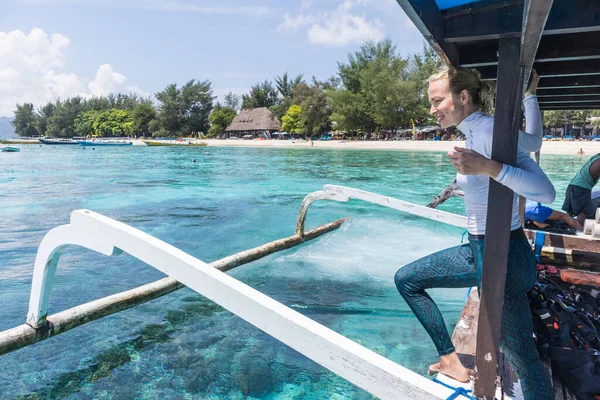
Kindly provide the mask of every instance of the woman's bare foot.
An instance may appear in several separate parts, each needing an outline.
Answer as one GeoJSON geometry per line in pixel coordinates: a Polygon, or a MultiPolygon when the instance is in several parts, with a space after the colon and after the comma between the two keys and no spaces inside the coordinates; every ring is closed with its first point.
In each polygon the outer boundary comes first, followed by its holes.
{"type": "Polygon", "coordinates": [[[460,382],[469,382],[469,370],[463,366],[456,352],[451,353],[451,354],[440,357],[440,362],[433,364],[429,367],[428,374],[432,375],[436,373],[441,373],[450,377],[460,382]]]}

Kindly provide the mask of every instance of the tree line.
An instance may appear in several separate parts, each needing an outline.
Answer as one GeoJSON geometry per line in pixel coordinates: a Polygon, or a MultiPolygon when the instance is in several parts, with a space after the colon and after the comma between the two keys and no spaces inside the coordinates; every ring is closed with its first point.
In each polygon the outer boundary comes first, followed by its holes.
{"type": "MultiPolygon", "coordinates": [[[[422,52],[403,57],[390,39],[377,42],[366,42],[348,56],[347,61],[338,63],[336,73],[323,81],[316,78],[306,79],[303,74],[292,76],[286,73],[253,85],[248,93],[241,96],[229,92],[222,103],[215,101],[210,81],[192,80],[180,87],[173,83],[149,99],[132,94],[119,94],[90,98],[75,97],[51,102],[37,109],[30,103],[18,104],[13,122],[16,133],[22,136],[41,135],[59,137],[86,136],[150,136],[159,137],[201,135],[218,138],[241,109],[267,107],[282,121],[282,130],[292,133],[314,135],[333,130],[340,130],[352,134],[361,134],[384,130],[394,131],[411,125],[411,119],[416,124],[431,124],[427,94],[427,78],[442,66],[442,62],[431,48],[424,44],[422,52]]],[[[579,124],[590,120],[591,113],[583,111],[546,112],[546,126],[564,126],[569,121],[579,124]]]]}
{"type": "Polygon", "coordinates": [[[568,125],[571,124],[581,127],[591,125],[597,128],[600,128],[600,110],[590,111],[592,110],[558,110],[554,111],[544,111],[544,125],[549,128],[563,128],[568,125]]]}

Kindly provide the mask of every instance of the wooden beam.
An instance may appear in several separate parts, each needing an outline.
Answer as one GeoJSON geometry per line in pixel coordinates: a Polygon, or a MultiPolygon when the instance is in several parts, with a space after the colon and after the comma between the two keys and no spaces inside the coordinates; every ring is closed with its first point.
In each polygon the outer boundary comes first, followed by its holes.
{"type": "MultiPolygon", "coordinates": [[[[475,395],[487,399],[494,399],[504,295],[513,199],[513,191],[490,178],[488,202],[481,288],[482,287],[480,313],[478,326],[476,362],[477,373],[474,391],[475,395]]],[[[500,39],[497,92],[492,151],[492,159],[508,165],[515,165],[518,140],[518,131],[522,123],[521,103],[524,68],[519,65],[520,55],[520,39],[500,39]]]]}
{"type": "MultiPolygon", "coordinates": [[[[600,75],[600,62],[597,60],[592,59],[588,60],[580,60],[575,62],[571,61],[545,62],[540,63],[536,62],[534,67],[540,76],[544,79],[554,77],[592,76],[596,75],[600,75]]],[[[486,66],[478,68],[481,73],[483,79],[489,79],[497,77],[497,69],[493,66],[486,66]]]]}
{"type": "Polygon", "coordinates": [[[548,106],[540,107],[541,112],[542,111],[549,111],[572,110],[600,110],[600,104],[595,104],[593,105],[562,105],[548,106]]]}
{"type": "Polygon", "coordinates": [[[600,84],[596,87],[575,87],[567,88],[553,89],[543,88],[544,90],[540,88],[538,92],[537,97],[540,99],[547,97],[576,96],[583,96],[581,97],[590,96],[594,96],[600,94],[600,84]]]}
{"type": "MultiPolygon", "coordinates": [[[[576,61],[581,60],[600,59],[600,35],[596,32],[559,35],[542,36],[537,51],[535,58],[535,63],[563,61],[576,61]]],[[[457,45],[461,66],[471,68],[485,66],[492,66],[497,65],[498,40],[489,40],[457,45]]]]}
{"type": "Polygon", "coordinates": [[[521,65],[524,69],[524,76],[525,80],[523,86],[526,88],[538,49],[538,48],[548,16],[554,0],[526,0],[524,6],[521,39],[520,61],[521,65]]]}
{"type": "Polygon", "coordinates": [[[553,89],[572,88],[579,88],[600,87],[600,76],[596,75],[590,75],[588,76],[584,76],[546,77],[540,80],[540,83],[537,90],[553,89]]]}
{"type": "Polygon", "coordinates": [[[455,45],[443,42],[443,21],[442,14],[434,0],[396,0],[408,17],[415,25],[429,44],[446,64],[451,65],[458,65],[458,55],[455,45]]]}
{"type": "Polygon", "coordinates": [[[600,103],[600,94],[593,95],[582,95],[576,96],[570,95],[554,96],[538,98],[540,105],[544,104],[544,105],[548,104],[559,103],[565,104],[572,103],[600,103]]]}
{"type": "MultiPolygon", "coordinates": [[[[444,39],[446,43],[474,42],[480,40],[499,39],[503,37],[521,37],[523,1],[507,1],[499,3],[495,0],[478,2],[450,9],[444,11],[444,39]]],[[[550,35],[600,31],[600,0],[557,0],[551,10],[544,31],[544,35],[550,35]]]]}

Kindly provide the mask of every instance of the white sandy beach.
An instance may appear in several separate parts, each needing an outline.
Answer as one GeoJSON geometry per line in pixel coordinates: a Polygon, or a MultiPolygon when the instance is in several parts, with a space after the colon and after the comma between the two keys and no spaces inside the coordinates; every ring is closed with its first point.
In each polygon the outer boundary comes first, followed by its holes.
{"type": "MultiPolygon", "coordinates": [[[[313,149],[325,148],[330,149],[354,149],[387,150],[426,151],[442,151],[446,152],[452,150],[454,146],[464,147],[465,141],[314,141],[313,149]]],[[[571,155],[576,156],[579,149],[582,148],[585,153],[584,157],[588,157],[592,155],[600,152],[600,142],[580,141],[544,141],[541,150],[542,154],[571,155]]],[[[208,139],[209,146],[217,147],[221,146],[240,147],[255,147],[296,148],[311,148],[310,142],[299,142],[288,140],[228,140],[208,139]]]]}

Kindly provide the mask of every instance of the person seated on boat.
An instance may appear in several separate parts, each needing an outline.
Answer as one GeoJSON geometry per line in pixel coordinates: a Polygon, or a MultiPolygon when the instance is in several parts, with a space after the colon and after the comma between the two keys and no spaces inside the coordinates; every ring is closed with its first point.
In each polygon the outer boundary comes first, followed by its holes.
{"type": "Polygon", "coordinates": [[[565,234],[573,234],[577,231],[583,231],[582,225],[578,223],[576,219],[564,212],[556,210],[543,205],[539,202],[535,202],[527,200],[524,213],[525,227],[531,229],[539,229],[551,232],[565,234]]]}
{"type": "MultiPolygon", "coordinates": [[[[469,372],[459,360],[440,310],[425,290],[438,287],[453,288],[480,286],[486,228],[489,186],[491,178],[514,191],[509,249],[501,326],[501,347],[520,379],[525,399],[554,400],[552,385],[533,340],[533,323],[526,293],[534,286],[536,261],[530,245],[523,231],[517,205],[518,194],[538,202],[553,203],[556,194],[554,187],[543,171],[522,148],[518,147],[516,166],[505,165],[491,159],[494,118],[488,114],[493,106],[493,82],[482,81],[477,71],[462,68],[444,67],[441,71],[429,78],[428,97],[431,104],[430,113],[442,128],[455,126],[466,135],[466,148],[455,147],[448,155],[453,166],[457,171],[457,183],[463,189],[469,242],[432,254],[400,268],[395,275],[395,286],[432,339],[440,356],[440,361],[429,367],[429,374],[442,373],[464,383],[469,380],[469,372]]],[[[525,96],[527,118],[533,120],[540,112],[536,97],[528,90],[525,96]]]]}
{"type": "Polygon", "coordinates": [[[563,204],[562,209],[570,215],[575,216],[579,224],[583,225],[586,218],[595,218],[596,209],[598,208],[598,203],[592,200],[592,190],[600,178],[600,152],[590,158],[570,182],[566,190],[565,196],[565,200],[563,204]]]}

